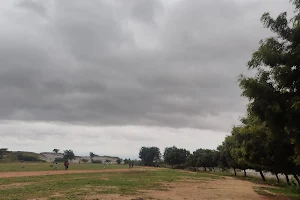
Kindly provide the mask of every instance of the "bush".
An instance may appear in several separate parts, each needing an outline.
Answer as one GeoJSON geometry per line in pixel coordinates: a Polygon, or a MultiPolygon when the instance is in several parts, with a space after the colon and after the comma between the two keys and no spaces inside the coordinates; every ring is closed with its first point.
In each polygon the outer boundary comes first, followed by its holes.
{"type": "Polygon", "coordinates": [[[23,161],[39,162],[43,161],[38,158],[39,157],[25,155],[19,154],[18,153],[17,158],[18,160],[23,161]]]}
{"type": "Polygon", "coordinates": [[[103,163],[102,160],[92,160],[92,163],[97,164],[102,164],[103,163]]]}
{"type": "Polygon", "coordinates": [[[63,158],[58,157],[54,159],[54,162],[65,162],[65,159],[63,158]]]}

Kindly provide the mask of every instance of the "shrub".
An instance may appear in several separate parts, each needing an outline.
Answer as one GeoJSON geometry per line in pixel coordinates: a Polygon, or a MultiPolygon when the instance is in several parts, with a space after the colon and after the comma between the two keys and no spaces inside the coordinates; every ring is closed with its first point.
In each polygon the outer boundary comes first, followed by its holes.
{"type": "Polygon", "coordinates": [[[26,155],[18,154],[17,157],[17,159],[21,161],[21,160],[25,161],[29,161],[33,162],[36,161],[34,162],[39,162],[43,161],[38,158],[38,157],[26,155]]]}
{"type": "Polygon", "coordinates": [[[92,163],[97,164],[102,164],[103,163],[102,160],[92,160],[92,163]]]}
{"type": "Polygon", "coordinates": [[[63,158],[58,157],[54,159],[54,162],[65,162],[65,159],[63,158]]]}

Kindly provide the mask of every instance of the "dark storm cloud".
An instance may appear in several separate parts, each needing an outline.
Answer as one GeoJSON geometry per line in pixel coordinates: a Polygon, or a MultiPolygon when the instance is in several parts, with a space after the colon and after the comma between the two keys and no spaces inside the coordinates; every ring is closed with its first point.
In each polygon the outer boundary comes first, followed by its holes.
{"type": "Polygon", "coordinates": [[[4,10],[0,31],[0,119],[5,120],[73,122],[84,124],[109,125],[146,125],[176,127],[190,127],[217,130],[228,130],[245,111],[245,101],[240,96],[240,91],[236,83],[238,75],[245,71],[245,65],[251,54],[257,47],[258,41],[270,33],[263,29],[259,21],[260,16],[264,11],[271,10],[276,13],[290,6],[284,0],[277,0],[277,5],[270,1],[246,1],[242,3],[237,1],[202,1],[196,0],[167,2],[147,0],[113,1],[97,0],[54,0],[47,3],[41,0],[18,0],[13,8],[7,4],[8,9],[4,10]],[[36,13],[40,15],[45,17],[37,17],[36,13]]]}

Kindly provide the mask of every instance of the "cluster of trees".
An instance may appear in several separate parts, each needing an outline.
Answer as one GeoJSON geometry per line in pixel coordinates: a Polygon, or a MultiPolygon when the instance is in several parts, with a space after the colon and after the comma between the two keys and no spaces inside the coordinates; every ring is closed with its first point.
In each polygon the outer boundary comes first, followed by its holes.
{"type": "Polygon", "coordinates": [[[186,166],[188,167],[192,167],[197,171],[199,167],[205,168],[204,169],[206,172],[208,168],[211,171],[216,169],[214,168],[219,166],[219,161],[220,155],[219,151],[212,150],[208,149],[199,149],[195,151],[190,155],[186,158],[186,166]]]}
{"type": "Polygon", "coordinates": [[[67,160],[71,160],[75,159],[75,155],[73,151],[74,150],[64,150],[63,157],[63,159],[67,160]]]}
{"type": "Polygon", "coordinates": [[[139,166],[142,165],[142,161],[140,160],[127,158],[123,160],[123,162],[126,166],[127,165],[130,163],[135,163],[133,164],[139,166]]]}
{"type": "Polygon", "coordinates": [[[300,0],[292,1],[296,8],[294,17],[288,20],[286,11],[274,19],[266,12],[261,19],[264,25],[276,35],[261,41],[259,49],[253,53],[252,58],[248,63],[249,69],[256,73],[253,77],[248,77],[241,75],[239,82],[243,95],[249,99],[247,114],[241,121],[241,125],[233,128],[231,135],[227,137],[223,143],[219,148],[224,164],[230,167],[243,169],[248,168],[254,169],[260,172],[263,180],[265,180],[262,171],[266,170],[274,173],[279,181],[277,174],[282,173],[286,175],[286,179],[289,184],[288,174],[293,174],[299,185],[300,183],[298,176],[300,173],[299,164],[300,166],[300,47],[300,0]]]}
{"type": "MultiPolygon", "coordinates": [[[[289,183],[289,179],[288,174],[292,174],[299,185],[300,163],[300,0],[291,0],[296,7],[294,17],[288,20],[286,12],[282,13],[276,18],[272,18],[269,13],[263,14],[261,20],[265,27],[270,29],[275,35],[261,41],[259,49],[253,53],[252,58],[248,63],[249,70],[253,71],[255,75],[249,77],[241,75],[239,80],[239,84],[242,90],[242,95],[249,99],[246,116],[241,119],[241,125],[233,127],[230,136],[226,137],[224,142],[218,147],[217,151],[200,149],[190,154],[174,147],[166,148],[164,155],[166,164],[175,165],[173,164],[181,165],[186,158],[185,165],[193,167],[213,168],[216,166],[243,170],[246,177],[246,169],[253,169],[260,172],[262,179],[265,180],[263,171],[269,171],[275,174],[279,183],[278,173],[285,174],[287,183],[289,183]]],[[[146,158],[140,153],[140,158],[145,161],[146,158]]]]}
{"type": "Polygon", "coordinates": [[[195,151],[191,154],[188,150],[182,148],[178,148],[174,146],[165,148],[163,156],[162,156],[158,147],[142,147],[140,150],[139,157],[141,160],[141,164],[148,166],[154,166],[158,163],[161,164],[163,163],[168,165],[173,168],[181,168],[192,167],[196,171],[201,167],[206,171],[207,169],[212,170],[216,167],[221,166],[220,157],[220,152],[215,150],[205,149],[199,149],[195,151]]]}
{"type": "Polygon", "coordinates": [[[8,149],[6,148],[0,148],[0,159],[3,159],[4,155],[8,152],[8,149]]]}
{"type": "Polygon", "coordinates": [[[148,166],[152,166],[160,162],[161,155],[160,150],[158,147],[142,147],[140,150],[139,154],[139,158],[140,158],[143,165],[148,166]]]}

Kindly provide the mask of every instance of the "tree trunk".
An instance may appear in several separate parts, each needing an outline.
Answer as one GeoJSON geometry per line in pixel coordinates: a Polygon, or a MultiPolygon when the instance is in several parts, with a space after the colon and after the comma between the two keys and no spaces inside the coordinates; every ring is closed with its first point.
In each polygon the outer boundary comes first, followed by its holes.
{"type": "Polygon", "coordinates": [[[234,175],[237,176],[235,167],[234,170],[234,175]]]}
{"type": "Polygon", "coordinates": [[[285,174],[286,180],[288,185],[290,185],[290,183],[289,178],[287,174],[285,174]]]}
{"type": "Polygon", "coordinates": [[[246,170],[244,168],[244,177],[247,177],[246,170]]]}
{"type": "Polygon", "coordinates": [[[275,174],[277,179],[278,185],[280,182],[280,180],[277,173],[275,174]]]}
{"type": "Polygon", "coordinates": [[[205,172],[206,171],[206,167],[204,167],[205,172]]]}
{"type": "Polygon", "coordinates": [[[294,177],[297,181],[299,187],[300,185],[300,181],[297,175],[295,174],[293,174],[294,177]]]}
{"type": "Polygon", "coordinates": [[[263,181],[266,181],[265,177],[262,171],[260,170],[259,172],[263,181]]]}

